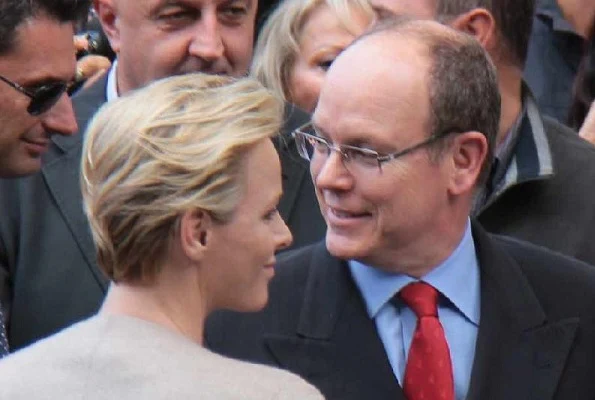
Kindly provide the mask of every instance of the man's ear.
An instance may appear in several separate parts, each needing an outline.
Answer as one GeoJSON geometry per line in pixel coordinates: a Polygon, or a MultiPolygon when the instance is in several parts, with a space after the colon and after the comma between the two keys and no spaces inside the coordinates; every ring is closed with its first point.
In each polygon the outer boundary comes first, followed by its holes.
{"type": "Polygon", "coordinates": [[[488,145],[486,137],[481,132],[464,132],[456,135],[453,140],[452,151],[452,164],[453,168],[449,188],[450,195],[458,195],[473,191],[481,174],[483,165],[488,153],[488,145]]]}
{"type": "Polygon", "coordinates": [[[491,56],[497,48],[498,41],[497,28],[495,20],[492,14],[484,8],[475,8],[468,12],[461,14],[449,22],[449,25],[453,28],[471,35],[476,38],[479,42],[491,56]]]}
{"type": "Polygon", "coordinates": [[[93,4],[98,18],[101,23],[104,32],[109,40],[111,46],[115,53],[119,53],[120,49],[119,19],[116,7],[113,0],[93,0],[93,4]]]}
{"type": "Polygon", "coordinates": [[[200,261],[203,257],[208,245],[209,237],[212,233],[211,229],[213,222],[211,216],[206,212],[202,210],[187,211],[181,216],[179,229],[180,245],[185,255],[190,259],[194,261],[200,261]]]}

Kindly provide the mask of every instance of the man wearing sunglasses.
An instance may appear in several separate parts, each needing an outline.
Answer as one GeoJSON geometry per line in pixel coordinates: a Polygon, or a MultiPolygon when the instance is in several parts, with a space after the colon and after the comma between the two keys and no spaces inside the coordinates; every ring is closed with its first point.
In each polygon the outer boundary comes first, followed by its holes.
{"type": "Polygon", "coordinates": [[[11,177],[32,174],[40,169],[42,156],[48,150],[51,134],[72,135],[78,130],[71,103],[65,91],[74,74],[75,56],[72,38],[73,32],[73,23],[86,13],[90,2],[71,0],[54,1],[44,0],[25,1],[15,0],[1,0],[0,5],[0,176],[11,177]]]}
{"type": "MultiPolygon", "coordinates": [[[[94,246],[83,210],[78,174],[84,133],[73,137],[57,137],[53,139],[48,159],[40,173],[24,182],[0,182],[0,209],[10,211],[10,218],[0,215],[0,267],[6,271],[4,279],[12,284],[10,331],[11,347],[17,349],[88,316],[97,310],[108,288],[109,282],[97,266],[94,246]]],[[[90,87],[77,93],[72,101],[81,132],[99,107],[108,101],[160,78],[197,71],[235,76],[246,75],[251,59],[258,0],[94,0],[97,15],[117,57],[111,70],[90,87]]],[[[317,204],[307,162],[298,156],[290,132],[308,119],[305,114],[288,106],[288,118],[284,129],[289,147],[278,145],[282,165],[284,193],[279,205],[279,212],[292,230],[295,247],[323,238],[325,226],[317,204]]],[[[23,95],[6,83],[5,87],[19,95],[23,95]]]]}
{"type": "Polygon", "coordinates": [[[433,21],[387,21],[360,37],[337,58],[329,69],[311,123],[294,132],[302,156],[308,160],[321,208],[328,225],[325,241],[288,254],[278,262],[266,309],[256,314],[221,313],[213,315],[206,327],[206,340],[210,348],[225,355],[286,368],[318,387],[327,400],[393,399],[398,400],[444,400],[591,399],[595,390],[595,268],[525,242],[490,235],[469,218],[475,196],[488,177],[500,116],[500,99],[495,68],[476,39],[433,21]]]}
{"type": "MultiPolygon", "coordinates": [[[[89,6],[89,1],[73,0],[29,0],[1,0],[0,5],[0,177],[11,178],[33,174],[41,168],[42,156],[49,148],[51,136],[55,134],[69,136],[78,130],[70,99],[65,93],[68,83],[73,78],[75,67],[75,52],[72,39],[74,22],[85,16],[89,6]]],[[[8,343],[3,324],[9,313],[8,309],[0,306],[0,357],[8,352],[8,343]]],[[[11,296],[7,281],[3,280],[0,286],[0,305],[11,304],[11,296]]],[[[7,209],[3,209],[3,216],[9,219],[14,217],[7,209]]]]}

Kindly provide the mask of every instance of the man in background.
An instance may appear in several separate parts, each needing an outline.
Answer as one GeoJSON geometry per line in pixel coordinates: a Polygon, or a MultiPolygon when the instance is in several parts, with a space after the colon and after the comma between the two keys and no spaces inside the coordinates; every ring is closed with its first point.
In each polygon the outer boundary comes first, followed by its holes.
{"type": "Polygon", "coordinates": [[[89,5],[86,1],[66,0],[59,1],[39,0],[30,1],[12,0],[1,0],[0,8],[0,176],[7,177],[23,176],[37,172],[41,167],[41,157],[47,150],[50,144],[50,137],[54,134],[69,136],[78,131],[71,102],[65,92],[69,83],[73,78],[75,69],[75,52],[73,44],[73,23],[86,14],[89,5]]]}
{"type": "Polygon", "coordinates": [[[595,17],[595,3],[591,0],[538,0],[535,14],[524,72],[524,76],[535,97],[541,112],[563,123],[568,123],[573,93],[573,84],[578,71],[585,43],[591,22],[595,17]]]}
{"type": "MultiPolygon", "coordinates": [[[[89,6],[88,1],[66,0],[57,1],[37,0],[28,1],[16,0],[1,0],[0,8],[0,177],[11,178],[33,174],[41,168],[42,155],[46,152],[50,144],[50,138],[55,134],[69,136],[78,131],[71,102],[66,93],[67,86],[73,78],[75,69],[75,51],[72,39],[74,23],[85,15],[89,6]]],[[[8,353],[8,343],[4,324],[8,311],[3,305],[11,303],[6,295],[8,288],[5,281],[0,299],[0,357],[8,353]]],[[[3,209],[3,214],[9,220],[12,216],[3,209]]],[[[4,275],[10,272],[2,271],[4,275]]]]}

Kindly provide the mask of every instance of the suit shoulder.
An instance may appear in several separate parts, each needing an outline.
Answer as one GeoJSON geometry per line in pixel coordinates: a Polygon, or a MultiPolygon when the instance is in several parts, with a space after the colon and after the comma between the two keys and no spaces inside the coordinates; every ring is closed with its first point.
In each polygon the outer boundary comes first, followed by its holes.
{"type": "Polygon", "coordinates": [[[584,262],[531,243],[525,242],[515,238],[497,235],[493,235],[494,241],[516,261],[533,286],[542,292],[542,296],[555,298],[556,294],[563,293],[570,294],[570,298],[582,292],[579,296],[587,295],[595,300],[595,267],[584,262]]]}
{"type": "Polygon", "coordinates": [[[285,252],[278,255],[278,263],[288,266],[295,265],[302,265],[311,261],[315,253],[324,249],[324,242],[318,242],[300,248],[285,252]]]}
{"type": "Polygon", "coordinates": [[[325,250],[324,240],[320,242],[279,254],[277,263],[276,276],[273,281],[288,279],[293,280],[299,277],[305,279],[312,264],[316,262],[315,258],[325,250]]]}
{"type": "MultiPolygon", "coordinates": [[[[549,141],[553,144],[552,148],[555,154],[566,152],[568,147],[572,147],[574,151],[584,152],[590,156],[595,155],[595,146],[590,143],[579,136],[578,133],[569,127],[550,117],[544,116],[543,118],[544,128],[549,141]],[[558,146],[564,146],[561,150],[558,146]]],[[[573,156],[577,155],[573,153],[568,155],[573,156]]],[[[595,165],[595,158],[592,163],[595,165]]]]}

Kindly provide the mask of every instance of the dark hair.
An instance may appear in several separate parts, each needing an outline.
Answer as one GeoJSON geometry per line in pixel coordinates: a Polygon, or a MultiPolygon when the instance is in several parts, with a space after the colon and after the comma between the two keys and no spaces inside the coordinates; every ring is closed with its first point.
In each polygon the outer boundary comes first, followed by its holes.
{"type": "Polygon", "coordinates": [[[588,39],[585,44],[584,54],[577,73],[574,83],[573,97],[568,120],[570,126],[576,130],[580,129],[590,109],[592,103],[595,99],[595,21],[593,21],[588,39]]]}
{"type": "Polygon", "coordinates": [[[498,33],[502,36],[505,53],[510,57],[512,62],[522,68],[526,60],[535,9],[535,0],[436,0],[436,13],[439,18],[448,18],[457,16],[477,8],[484,8],[492,14],[496,22],[498,33]]]}
{"type": "MultiPolygon", "coordinates": [[[[427,46],[430,61],[429,76],[430,114],[429,127],[430,135],[435,136],[450,132],[465,132],[476,131],[484,134],[488,143],[488,153],[476,185],[484,184],[488,177],[493,157],[493,152],[499,128],[501,102],[496,70],[487,53],[473,37],[430,21],[396,18],[379,23],[361,38],[383,32],[399,34],[418,41],[427,46]]],[[[446,140],[442,142],[438,141],[434,147],[430,149],[437,158],[450,141],[446,140]]]]}
{"type": "Polygon", "coordinates": [[[28,19],[40,16],[46,16],[61,23],[74,22],[79,21],[87,15],[90,7],[90,0],[0,0],[0,54],[6,53],[12,49],[18,27],[28,19]]]}

